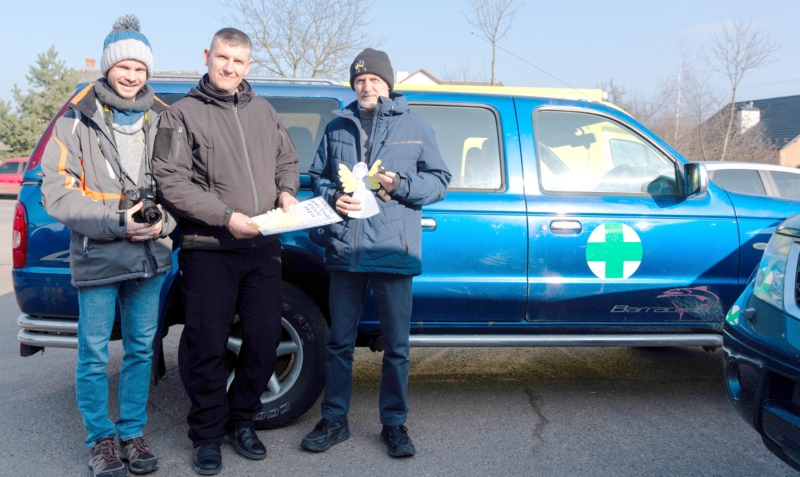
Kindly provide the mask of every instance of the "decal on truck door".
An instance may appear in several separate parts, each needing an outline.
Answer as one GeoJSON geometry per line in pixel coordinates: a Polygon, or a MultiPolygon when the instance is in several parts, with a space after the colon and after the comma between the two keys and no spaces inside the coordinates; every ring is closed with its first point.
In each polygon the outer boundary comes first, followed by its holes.
{"type": "Polygon", "coordinates": [[[643,253],[643,249],[640,237],[630,226],[617,222],[607,222],[597,227],[589,236],[586,248],[586,258],[588,266],[597,277],[603,279],[626,279],[633,275],[641,264],[643,253]]]}

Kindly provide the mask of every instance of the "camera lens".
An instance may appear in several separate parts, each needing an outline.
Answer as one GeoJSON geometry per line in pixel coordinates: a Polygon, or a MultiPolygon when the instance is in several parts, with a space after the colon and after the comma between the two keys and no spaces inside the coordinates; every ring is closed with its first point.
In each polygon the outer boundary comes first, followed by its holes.
{"type": "Polygon", "coordinates": [[[140,212],[143,218],[151,225],[158,223],[162,218],[162,214],[154,202],[149,200],[143,201],[143,206],[140,212]]]}

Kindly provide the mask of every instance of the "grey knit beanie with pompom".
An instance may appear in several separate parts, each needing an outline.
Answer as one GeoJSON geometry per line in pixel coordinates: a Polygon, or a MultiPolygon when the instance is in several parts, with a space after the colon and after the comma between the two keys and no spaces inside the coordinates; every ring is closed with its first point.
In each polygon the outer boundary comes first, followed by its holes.
{"type": "Polygon", "coordinates": [[[138,18],[131,14],[126,14],[117,19],[113,24],[111,33],[105,39],[103,52],[100,63],[100,68],[104,76],[113,66],[121,61],[132,59],[142,62],[146,66],[148,80],[153,74],[153,58],[151,46],[148,40],[140,31],[140,24],[138,18]]]}

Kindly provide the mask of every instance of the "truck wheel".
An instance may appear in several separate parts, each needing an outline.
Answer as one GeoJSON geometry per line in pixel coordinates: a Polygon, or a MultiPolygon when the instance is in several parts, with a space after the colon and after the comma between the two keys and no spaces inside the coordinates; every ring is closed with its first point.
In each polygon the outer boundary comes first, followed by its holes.
{"type": "MultiPolygon", "coordinates": [[[[270,429],[282,427],[303,415],[316,401],[321,393],[325,383],[325,353],[328,334],[328,327],[323,314],[312,300],[299,288],[284,281],[282,285],[282,337],[278,349],[275,369],[268,384],[261,397],[263,409],[254,419],[256,429],[270,429]]],[[[227,344],[226,368],[229,372],[227,386],[232,383],[235,373],[235,361],[242,347],[242,329],[237,316],[227,344]]],[[[182,334],[179,347],[179,372],[185,388],[188,375],[188,347],[182,334]]]]}

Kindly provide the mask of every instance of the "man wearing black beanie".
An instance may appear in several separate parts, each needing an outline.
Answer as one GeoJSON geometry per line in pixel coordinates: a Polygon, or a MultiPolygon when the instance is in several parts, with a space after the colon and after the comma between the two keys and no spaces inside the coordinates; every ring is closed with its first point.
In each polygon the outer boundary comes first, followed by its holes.
{"type": "Polygon", "coordinates": [[[322,196],[343,217],[343,221],[330,225],[326,250],[326,265],[331,275],[329,296],[331,323],[326,360],[327,374],[321,421],[302,441],[303,448],[320,453],[350,436],[347,420],[352,388],[352,362],[357,329],[368,284],[373,291],[384,347],[379,405],[382,425],[381,439],[392,457],[410,457],[416,452],[404,425],[408,414],[407,395],[410,358],[409,343],[413,276],[421,274],[421,207],[444,199],[451,175],[439,151],[431,126],[420,116],[411,112],[404,95],[393,92],[393,69],[386,53],[368,48],[355,57],[350,68],[350,83],[358,99],[334,114],[339,117],[329,123],[310,169],[315,196],[322,196]],[[363,180],[375,197],[366,196],[377,204],[378,214],[361,219],[362,203],[350,195],[343,185],[346,179],[352,180],[356,168],[370,173],[363,180]]]}

